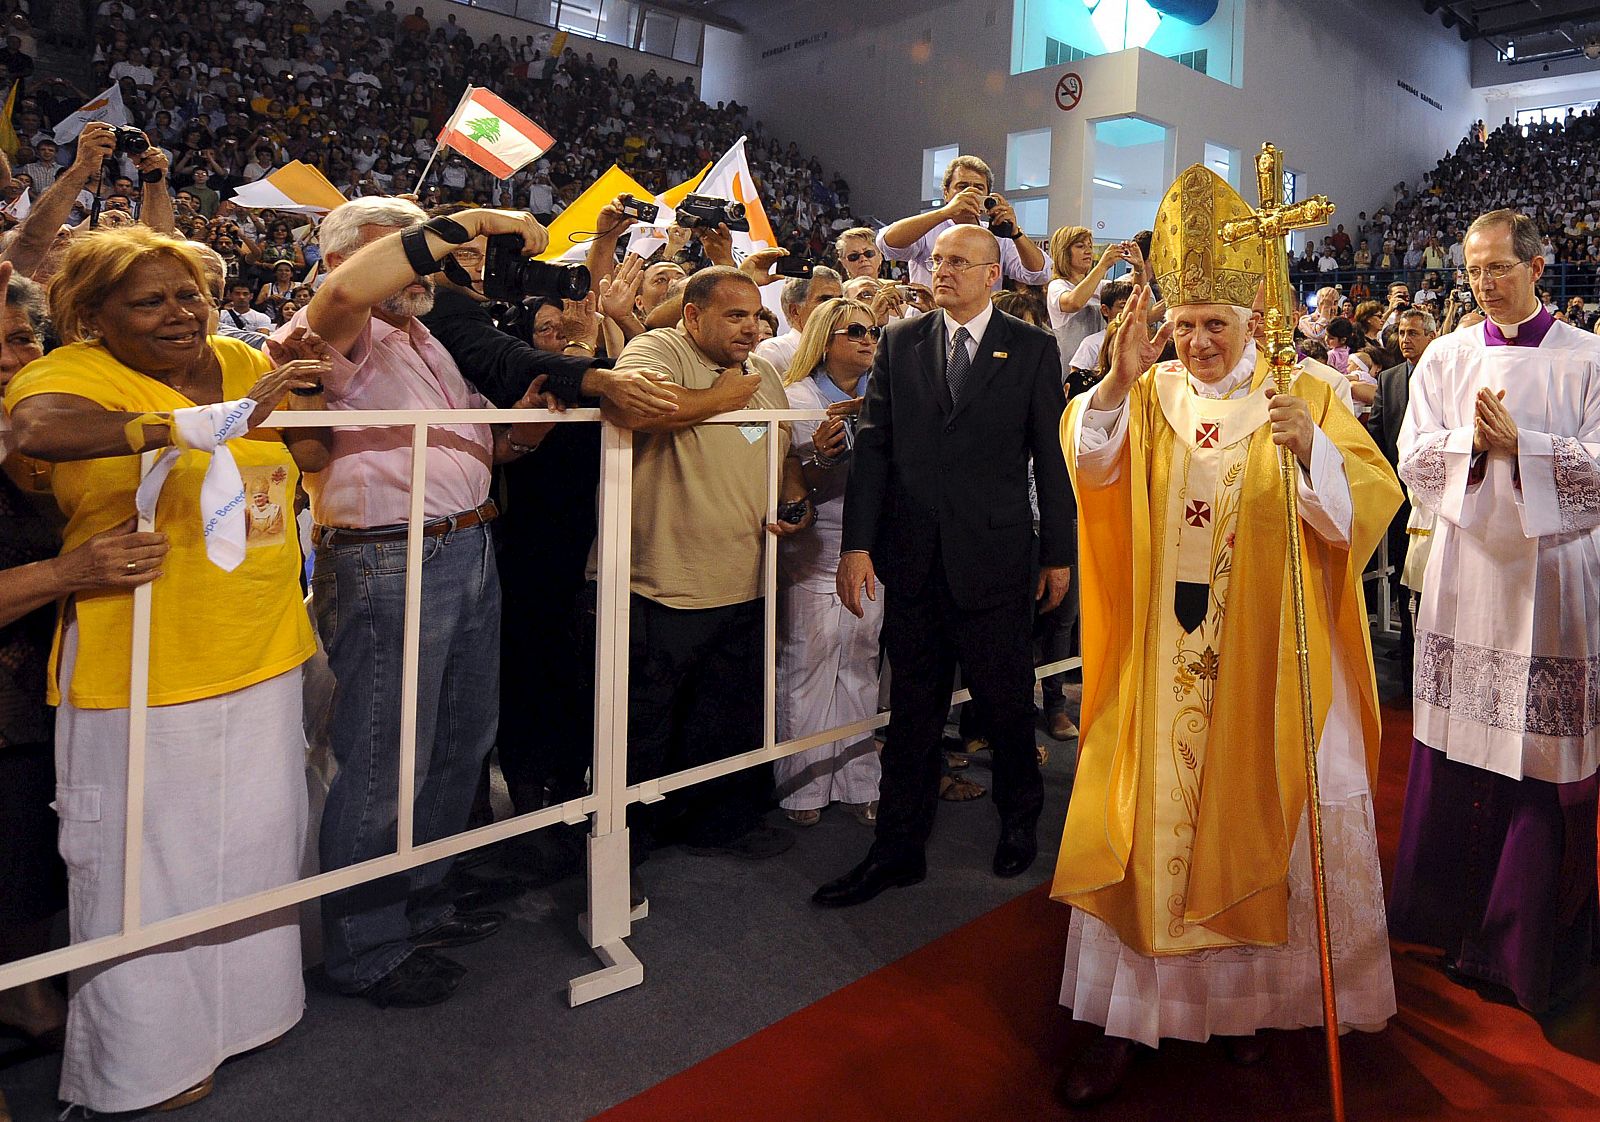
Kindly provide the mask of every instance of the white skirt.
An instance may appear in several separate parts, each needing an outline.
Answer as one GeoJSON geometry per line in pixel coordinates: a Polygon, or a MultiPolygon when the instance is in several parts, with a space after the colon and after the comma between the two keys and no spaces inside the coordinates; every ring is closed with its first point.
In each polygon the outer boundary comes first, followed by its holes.
{"type": "MultiPolygon", "coordinates": [[[[1104,921],[1076,909],[1072,911],[1060,1000],[1078,1019],[1102,1026],[1108,1035],[1156,1047],[1161,1038],[1206,1041],[1211,1035],[1244,1036],[1261,1030],[1319,1026],[1324,1023],[1307,820],[1303,816],[1289,867],[1289,938],[1281,947],[1228,947],[1181,955],[1145,956],[1127,947],[1104,921]]],[[[1341,1029],[1380,1030],[1397,1011],[1371,800],[1362,795],[1322,806],[1330,933],[1334,957],[1334,980],[1341,1029]]]]}
{"type": "MultiPolygon", "coordinates": [[[[801,737],[869,717],[877,712],[879,691],[877,666],[883,610],[881,592],[876,602],[863,597],[864,617],[859,619],[845,609],[838,595],[796,585],[785,588],[780,598],[777,637],[777,734],[780,741],[801,737]]],[[[823,809],[832,801],[860,804],[877,800],[882,767],[871,732],[855,738],[831,742],[773,762],[779,804],[786,810],[823,809]]]]}
{"type": "MultiPolygon", "coordinates": [[[[259,684],[218,697],[149,709],[141,891],[143,923],[149,923],[295,881],[299,873],[307,821],[301,674],[298,667],[259,684]]],[[[272,1041],[297,1023],[305,1009],[297,909],[291,906],[202,935],[73,973],[59,1098],[101,1113],[133,1110],[156,1104],[202,1081],[228,1057],[272,1041]]],[[[61,853],[69,871],[70,938],[74,944],[121,931],[129,710],[78,709],[63,701],[56,723],[57,789],[61,853]]],[[[71,675],[78,629],[70,626],[61,662],[63,694],[71,675]]]]}

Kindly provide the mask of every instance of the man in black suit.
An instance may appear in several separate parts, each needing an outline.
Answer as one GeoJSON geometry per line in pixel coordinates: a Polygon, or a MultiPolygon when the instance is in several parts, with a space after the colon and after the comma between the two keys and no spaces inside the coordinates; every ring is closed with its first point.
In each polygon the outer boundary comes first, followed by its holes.
{"type": "Polygon", "coordinates": [[[987,715],[994,760],[994,794],[1002,825],[993,867],[998,876],[1016,876],[1029,867],[1037,853],[1035,830],[1044,795],[1035,751],[1031,635],[1033,600],[1046,612],[1060,604],[1069,584],[1074,502],[1057,433],[1065,403],[1054,337],[992,307],[989,293],[1001,270],[999,244],[983,227],[959,224],[937,237],[932,258],[935,311],[889,326],[878,349],[857,434],[845,503],[843,545],[836,587],[845,606],[859,616],[862,590],[874,598],[880,573],[886,595],[883,642],[891,667],[891,721],[885,743],[876,840],[862,864],[814,894],[816,903],[840,907],[865,902],[885,889],[923,880],[941,770],[939,746],[956,665],[987,715]],[[1037,484],[1040,524],[1037,580],[1028,479],[1030,455],[1037,484]]]}
{"type": "MultiPolygon", "coordinates": [[[[1369,430],[1392,467],[1398,467],[1398,436],[1408,408],[1410,380],[1416,363],[1436,334],[1437,328],[1432,314],[1424,308],[1412,308],[1399,312],[1397,320],[1397,340],[1404,362],[1379,372],[1377,394],[1367,421],[1369,430]]],[[[1391,577],[1391,589],[1400,589],[1401,636],[1397,650],[1403,671],[1403,677],[1409,689],[1413,664],[1414,644],[1413,624],[1408,604],[1409,597],[1399,585],[1399,576],[1405,561],[1409,544],[1407,530],[1411,509],[1408,501],[1402,505],[1391,524],[1387,535],[1388,559],[1394,571],[1391,577]]]]}

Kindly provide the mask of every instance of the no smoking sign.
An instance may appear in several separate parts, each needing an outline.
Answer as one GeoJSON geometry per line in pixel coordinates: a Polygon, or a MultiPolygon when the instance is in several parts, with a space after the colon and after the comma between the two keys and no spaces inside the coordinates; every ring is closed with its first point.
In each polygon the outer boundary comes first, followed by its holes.
{"type": "Polygon", "coordinates": [[[1058,107],[1063,111],[1070,111],[1078,105],[1083,93],[1083,84],[1080,75],[1074,72],[1069,72],[1058,81],[1055,94],[1058,107]]]}

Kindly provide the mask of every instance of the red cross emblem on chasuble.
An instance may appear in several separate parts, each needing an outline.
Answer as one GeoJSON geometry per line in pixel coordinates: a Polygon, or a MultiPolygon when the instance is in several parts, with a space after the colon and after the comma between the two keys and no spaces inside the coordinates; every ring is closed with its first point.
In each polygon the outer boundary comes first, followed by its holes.
{"type": "Polygon", "coordinates": [[[1184,517],[1188,524],[1195,527],[1205,527],[1211,520],[1211,509],[1207,503],[1196,500],[1190,500],[1187,504],[1184,517]]]}
{"type": "Polygon", "coordinates": [[[1196,445],[1200,448],[1216,448],[1220,437],[1220,422],[1202,422],[1196,432],[1196,445]]]}

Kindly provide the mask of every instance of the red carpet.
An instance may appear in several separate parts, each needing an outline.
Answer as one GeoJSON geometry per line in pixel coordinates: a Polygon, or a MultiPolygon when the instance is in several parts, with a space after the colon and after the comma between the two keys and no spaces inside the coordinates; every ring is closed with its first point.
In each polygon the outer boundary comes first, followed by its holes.
{"type": "MultiPolygon", "coordinates": [[[[1136,1067],[1121,1097],[1091,1112],[1069,1112],[1052,1101],[1052,1084],[1086,1037],[1056,1003],[1068,912],[1039,888],[814,1004],[599,1116],[602,1122],[710,1122],[759,1118],[925,1122],[1092,1117],[1138,1120],[1322,1119],[1328,1117],[1321,1032],[1276,1033],[1268,1062],[1246,1070],[1227,1064],[1217,1047],[1170,1043],[1136,1067]]],[[[1343,1049],[1350,1120],[1443,1120],[1595,1122],[1600,1119],[1600,992],[1594,988],[1564,1017],[1542,1026],[1525,1013],[1448,982],[1423,950],[1396,945],[1394,965],[1401,1013],[1382,1034],[1346,1034],[1343,1049]]],[[[1409,711],[1388,710],[1377,804],[1385,872],[1393,857],[1410,746],[1409,711]]]]}

